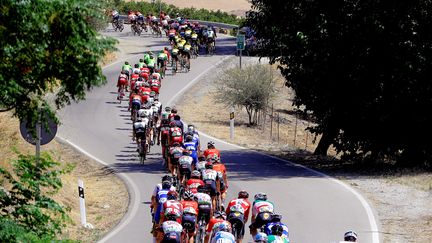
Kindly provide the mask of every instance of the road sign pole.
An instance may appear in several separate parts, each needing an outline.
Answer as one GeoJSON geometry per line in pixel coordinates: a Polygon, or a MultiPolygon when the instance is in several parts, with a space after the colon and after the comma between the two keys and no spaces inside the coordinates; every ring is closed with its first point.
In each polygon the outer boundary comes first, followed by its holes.
{"type": "Polygon", "coordinates": [[[230,114],[230,139],[233,140],[234,138],[234,107],[231,107],[230,114]]]}
{"type": "Polygon", "coordinates": [[[239,61],[239,66],[241,70],[242,68],[242,51],[240,48],[239,61]]]}
{"type": "Polygon", "coordinates": [[[40,154],[41,146],[41,111],[39,110],[38,118],[36,124],[36,145],[35,143],[36,151],[36,155],[35,153],[36,159],[36,167],[39,167],[40,154]]]}

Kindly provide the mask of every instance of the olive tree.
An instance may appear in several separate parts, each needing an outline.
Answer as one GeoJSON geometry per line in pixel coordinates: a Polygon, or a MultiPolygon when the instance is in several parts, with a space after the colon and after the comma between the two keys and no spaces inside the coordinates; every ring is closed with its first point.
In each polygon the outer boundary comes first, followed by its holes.
{"type": "Polygon", "coordinates": [[[260,110],[264,109],[269,100],[274,92],[273,88],[275,76],[273,71],[269,65],[255,64],[251,64],[241,69],[237,67],[228,69],[223,71],[221,76],[215,81],[216,89],[216,100],[228,107],[236,106],[245,108],[249,119],[249,126],[257,123],[255,114],[260,110]]]}

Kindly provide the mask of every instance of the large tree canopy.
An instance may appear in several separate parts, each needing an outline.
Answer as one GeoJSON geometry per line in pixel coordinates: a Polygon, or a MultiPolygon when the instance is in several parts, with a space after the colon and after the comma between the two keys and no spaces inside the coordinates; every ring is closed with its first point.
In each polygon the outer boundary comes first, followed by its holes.
{"type": "Polygon", "coordinates": [[[0,7],[0,111],[12,110],[21,119],[35,118],[40,106],[50,107],[45,101],[45,96],[51,92],[55,97],[55,105],[59,108],[73,100],[80,100],[85,98],[85,91],[91,87],[103,84],[104,80],[99,63],[106,52],[114,48],[114,39],[102,38],[90,24],[101,18],[103,9],[98,10],[98,3],[94,0],[3,0],[0,7]]]}
{"type": "Polygon", "coordinates": [[[306,107],[305,111],[311,112],[319,124],[312,129],[316,134],[323,134],[315,153],[324,155],[331,143],[342,153],[352,155],[383,155],[398,159],[424,162],[432,157],[432,142],[429,138],[432,134],[432,30],[432,0],[378,1],[337,0],[333,1],[304,0],[274,1],[252,0],[253,8],[247,15],[247,25],[255,29],[260,49],[260,56],[269,56],[272,63],[279,63],[287,85],[296,91],[295,105],[306,107]]]}

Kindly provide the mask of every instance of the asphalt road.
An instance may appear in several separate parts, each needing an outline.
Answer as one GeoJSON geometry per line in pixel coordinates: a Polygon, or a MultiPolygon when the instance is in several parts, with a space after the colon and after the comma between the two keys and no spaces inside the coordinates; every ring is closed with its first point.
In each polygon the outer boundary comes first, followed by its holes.
{"type": "MultiPolygon", "coordinates": [[[[378,227],[374,213],[362,197],[345,184],[303,167],[211,138],[201,133],[202,143],[206,144],[209,139],[216,141],[216,147],[222,150],[222,160],[227,166],[230,185],[228,199],[234,198],[240,189],[246,189],[251,196],[262,191],[267,193],[270,201],[274,202],[276,212],[283,215],[283,222],[289,226],[291,241],[308,243],[319,242],[335,242],[341,240],[344,232],[350,229],[356,230],[362,243],[379,243],[378,227]]],[[[100,242],[152,242],[150,231],[151,219],[149,208],[151,194],[155,185],[160,182],[161,177],[165,172],[161,164],[160,148],[154,146],[145,165],[140,164],[135,145],[131,139],[131,124],[126,102],[116,103],[116,80],[124,60],[119,61],[105,67],[103,71],[107,77],[108,83],[89,92],[85,101],[67,106],[60,112],[61,124],[57,136],[93,158],[113,168],[116,172],[127,184],[130,196],[129,210],[117,227],[105,236],[100,242]]],[[[161,96],[162,104],[174,103],[180,92],[187,91],[187,86],[198,80],[198,76],[203,77],[225,58],[235,52],[235,43],[233,38],[221,37],[217,40],[216,56],[201,56],[191,62],[192,70],[188,73],[180,73],[175,76],[168,76],[162,81],[161,96]]],[[[140,48],[127,53],[127,60],[135,64],[145,51],[150,50],[159,50],[167,43],[165,38],[153,38],[145,35],[140,37],[131,35],[127,25],[123,33],[107,32],[105,34],[134,44],[140,48]]],[[[247,233],[245,242],[250,242],[251,238],[247,233]]]]}

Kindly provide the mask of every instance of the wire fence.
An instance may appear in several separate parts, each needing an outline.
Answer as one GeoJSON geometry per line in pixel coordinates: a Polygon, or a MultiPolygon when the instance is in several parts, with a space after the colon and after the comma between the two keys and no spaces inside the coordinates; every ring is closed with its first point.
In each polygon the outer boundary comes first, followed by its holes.
{"type": "Polygon", "coordinates": [[[288,145],[298,149],[312,151],[315,149],[316,145],[314,143],[314,135],[309,131],[306,128],[314,125],[314,123],[300,114],[301,113],[293,109],[294,110],[289,110],[275,109],[273,104],[256,113],[256,122],[259,129],[263,131],[261,135],[266,136],[276,143],[288,145]]]}

